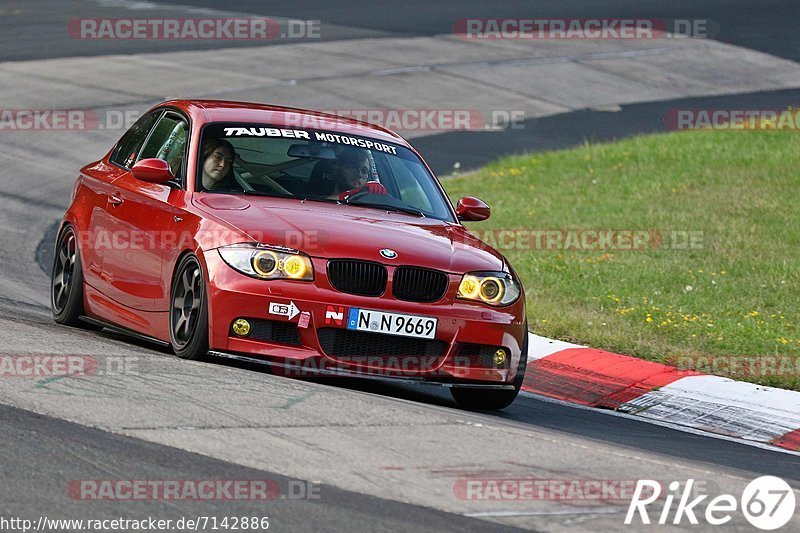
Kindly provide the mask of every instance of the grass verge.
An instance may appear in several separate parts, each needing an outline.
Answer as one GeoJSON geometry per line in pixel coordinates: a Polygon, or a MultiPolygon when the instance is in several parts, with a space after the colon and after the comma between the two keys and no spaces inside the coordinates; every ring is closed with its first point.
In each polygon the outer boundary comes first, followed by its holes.
{"type": "Polygon", "coordinates": [[[637,137],[614,143],[584,146],[568,150],[505,158],[468,175],[443,180],[451,199],[469,195],[479,196],[493,208],[491,219],[467,226],[506,255],[526,287],[529,325],[538,334],[660,362],[774,386],[800,390],[800,154],[797,135],[784,131],[693,131],[637,137]],[[646,244],[623,240],[637,231],[647,233],[646,244]],[[600,233],[616,240],[599,242],[600,233]]]}

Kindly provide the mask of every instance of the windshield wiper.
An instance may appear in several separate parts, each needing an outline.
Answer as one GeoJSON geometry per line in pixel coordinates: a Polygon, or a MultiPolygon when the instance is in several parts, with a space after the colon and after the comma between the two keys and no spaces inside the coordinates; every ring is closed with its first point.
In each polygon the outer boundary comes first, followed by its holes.
{"type": "Polygon", "coordinates": [[[425,214],[420,210],[409,207],[402,207],[390,204],[376,203],[364,203],[358,202],[354,203],[345,201],[347,205],[359,206],[405,213],[415,215],[423,218],[427,218],[425,214]]]}

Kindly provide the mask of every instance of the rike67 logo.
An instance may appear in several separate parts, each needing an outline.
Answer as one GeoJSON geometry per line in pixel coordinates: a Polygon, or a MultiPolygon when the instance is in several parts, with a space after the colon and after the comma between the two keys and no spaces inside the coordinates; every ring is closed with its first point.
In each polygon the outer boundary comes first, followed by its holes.
{"type": "Polygon", "coordinates": [[[653,480],[638,480],[624,523],[628,525],[634,523],[637,516],[641,524],[651,524],[651,519],[647,507],[661,498],[664,498],[664,506],[652,522],[662,525],[669,523],[676,525],[688,523],[694,525],[699,524],[698,516],[705,519],[706,523],[715,526],[723,525],[731,521],[734,513],[740,511],[751,525],[758,529],[770,531],[783,527],[793,518],[796,504],[794,492],[790,485],[780,478],[772,476],[762,476],[752,481],[746,486],[739,499],[729,494],[723,494],[706,501],[709,496],[693,494],[694,479],[686,480],[681,492],[681,482],[675,481],[670,483],[666,494],[662,494],[661,483],[653,480]]]}

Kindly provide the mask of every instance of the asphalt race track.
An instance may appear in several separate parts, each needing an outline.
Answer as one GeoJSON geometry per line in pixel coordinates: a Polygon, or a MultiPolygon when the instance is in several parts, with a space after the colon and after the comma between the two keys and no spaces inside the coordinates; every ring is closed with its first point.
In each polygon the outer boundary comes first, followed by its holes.
{"type": "MultiPolygon", "coordinates": [[[[465,497],[461,489],[467,481],[490,479],[623,482],[640,479],[702,482],[711,494],[740,494],[749,481],[762,475],[776,475],[800,487],[800,455],[647,423],[622,415],[579,408],[526,394],[502,413],[474,413],[457,409],[445,389],[340,379],[290,380],[269,374],[263,368],[220,361],[204,363],[180,361],[164,349],[109,332],[92,332],[55,326],[49,314],[49,274],[55,225],[65,210],[77,168],[108,150],[122,132],[99,129],[83,131],[0,131],[3,149],[0,190],[0,351],[4,355],[61,354],[89,356],[105,371],[82,377],[0,378],[0,446],[4,451],[0,505],[1,517],[85,519],[124,518],[269,517],[270,530],[466,531],[525,530],[568,531],[621,531],[629,499],[534,498],[484,499],[465,497]],[[269,501],[168,501],[161,499],[94,501],[77,498],[71,487],[83,480],[267,480],[281,490],[269,501]]],[[[64,35],[65,24],[74,17],[117,17],[119,1],[92,2],[5,2],[1,4],[0,91],[4,108],[46,107],[49,98],[60,102],[52,107],[145,109],[160,98],[134,87],[113,90],[82,79],[90,67],[57,62],[72,57],[101,62],[106,54],[181,52],[203,54],[203,61],[223,52],[203,43],[141,42],[82,43],[64,35]]],[[[662,114],[675,107],[749,106],[775,108],[800,101],[800,85],[788,81],[777,87],[626,103],[612,113],[597,108],[561,109],[526,120],[524,128],[490,133],[454,132],[419,136],[413,141],[438,171],[447,172],[457,160],[469,169],[504,153],[567,147],[589,138],[606,139],[663,130],[662,114]]],[[[331,24],[330,41],[435,36],[449,31],[458,18],[529,16],[531,2],[435,4],[416,2],[405,4],[403,16],[393,16],[384,5],[355,3],[246,1],[236,8],[244,13],[320,20],[331,24]]],[[[610,2],[587,13],[580,1],[540,3],[537,16],[595,16],[708,17],[721,23],[720,41],[796,62],[800,57],[796,27],[797,2],[678,2],[610,2]]],[[[142,7],[149,16],[187,15],[182,1],[142,7]]],[[[752,530],[740,514],[724,529],[752,530]]],[[[191,5],[218,8],[214,3],[198,0],[191,5]]],[[[179,96],[171,86],[162,96],[179,96]]],[[[649,516],[657,519],[661,501],[649,516]]]]}
{"type": "MultiPolygon", "coordinates": [[[[407,1],[400,12],[388,8],[386,3],[345,0],[333,3],[322,0],[306,1],[299,5],[295,2],[282,0],[268,2],[245,0],[230,6],[230,11],[257,14],[263,16],[322,20],[331,30],[323,34],[323,38],[331,40],[375,36],[424,36],[451,32],[454,21],[465,18],[546,17],[578,18],[607,17],[631,18],[636,17],[679,19],[710,19],[719,26],[719,32],[714,38],[723,42],[739,45],[793,60],[800,60],[800,47],[797,42],[795,21],[800,11],[800,6],[791,0],[767,0],[756,2],[737,0],[725,2],[714,0],[684,0],[671,2],[618,0],[590,3],[579,0],[551,0],[532,2],[525,0],[513,0],[497,4],[483,0],[456,2],[429,2],[422,0],[407,1]]],[[[199,47],[219,47],[219,43],[202,45],[165,41],[145,43],[128,41],[92,47],[69,38],[62,30],[69,19],[85,16],[99,18],[115,13],[114,9],[123,3],[119,0],[102,0],[94,2],[53,3],[41,2],[6,2],[5,12],[22,9],[23,22],[4,26],[2,58],[15,60],[113,53],[120,51],[159,51],[199,47]]],[[[221,3],[210,0],[166,0],[151,4],[161,16],[175,15],[177,6],[192,6],[221,10],[221,3]]]]}

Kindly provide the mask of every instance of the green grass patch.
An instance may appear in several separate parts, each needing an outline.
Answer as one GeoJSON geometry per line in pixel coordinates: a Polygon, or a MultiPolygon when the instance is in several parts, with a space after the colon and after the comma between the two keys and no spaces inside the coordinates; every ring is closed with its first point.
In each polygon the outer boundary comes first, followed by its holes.
{"type": "Polygon", "coordinates": [[[800,136],[784,131],[737,132],[695,131],[637,137],[609,144],[588,145],[568,150],[505,158],[467,175],[443,180],[452,200],[468,195],[479,196],[493,208],[490,220],[467,225],[481,235],[490,230],[566,230],[652,230],[663,237],[662,244],[652,244],[636,250],[549,248],[544,241],[534,248],[513,240],[491,242],[507,256],[521,277],[526,290],[529,328],[538,334],[660,362],[689,367],[691,360],[700,363],[698,370],[800,391],[800,148],[800,136]],[[687,235],[695,239],[694,245],[684,246],[687,235]]]}

